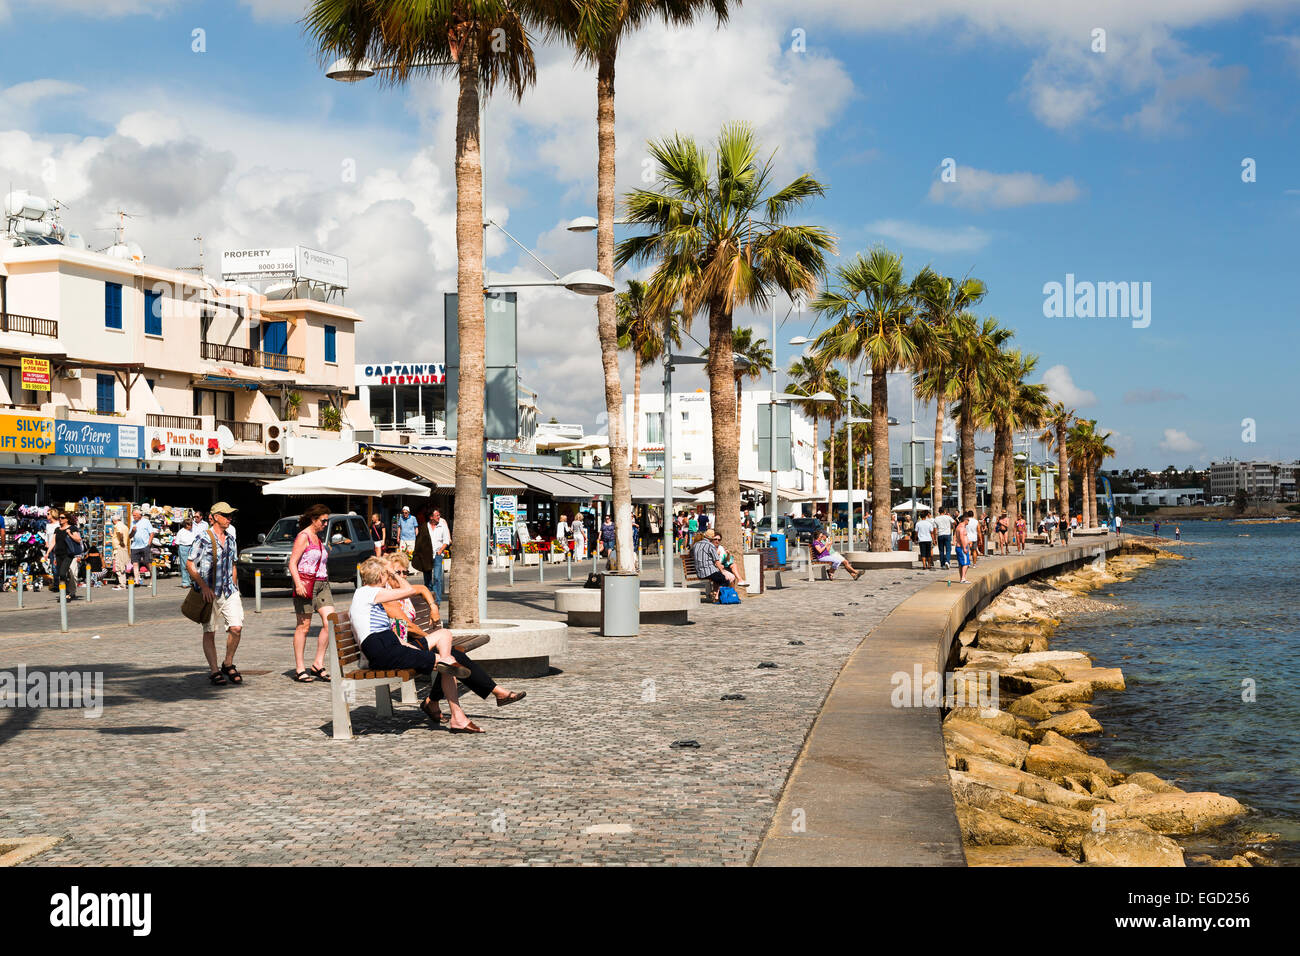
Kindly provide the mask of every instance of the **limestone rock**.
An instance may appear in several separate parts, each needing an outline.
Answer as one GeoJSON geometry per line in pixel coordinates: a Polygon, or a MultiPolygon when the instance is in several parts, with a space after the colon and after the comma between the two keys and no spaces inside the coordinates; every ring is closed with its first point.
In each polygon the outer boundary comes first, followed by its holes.
{"type": "Polygon", "coordinates": [[[1064,737],[1057,732],[1049,730],[1043,734],[1042,744],[1049,746],[1057,746],[1066,748],[1081,753],[1086,753],[1082,747],[1077,743],[1064,737]]]}
{"type": "Polygon", "coordinates": [[[1039,731],[1045,731],[1050,730],[1065,736],[1073,736],[1100,732],[1103,728],[1093,717],[1084,710],[1078,709],[1053,716],[1039,723],[1035,729],[1039,731]]]}
{"type": "Polygon", "coordinates": [[[1080,749],[1056,745],[1037,744],[1030,747],[1024,758],[1023,766],[1028,772],[1047,777],[1055,781],[1071,774],[1084,773],[1096,773],[1102,778],[1114,781],[1120,776],[1101,759],[1088,755],[1080,749]]]}
{"type": "Polygon", "coordinates": [[[1010,714],[998,709],[985,709],[974,707],[956,707],[944,719],[944,724],[948,724],[954,721],[966,721],[980,725],[1005,736],[1015,736],[1017,728],[1016,719],[1010,714]]]}
{"type": "Polygon", "coordinates": [[[1209,865],[1215,867],[1250,867],[1251,863],[1244,855],[1236,855],[1229,859],[1212,860],[1209,865]]]}
{"type": "Polygon", "coordinates": [[[956,806],[956,814],[963,837],[963,843],[979,846],[1038,846],[1053,849],[1059,845],[1059,840],[1049,833],[1005,819],[996,814],[959,802],[956,806]]]}
{"type": "Polygon", "coordinates": [[[1091,701],[1093,694],[1091,684],[1086,682],[1077,682],[1073,681],[1061,684],[1054,684],[1034,690],[1031,695],[1041,701],[1055,701],[1066,702],[1091,701]]]}
{"type": "Polygon", "coordinates": [[[1108,787],[1105,792],[1105,796],[1110,800],[1118,803],[1123,803],[1144,796],[1150,792],[1139,785],[1129,782],[1120,785],[1108,787]]]}
{"type": "Polygon", "coordinates": [[[1076,861],[1067,856],[1041,846],[971,846],[964,848],[968,867],[1002,866],[1007,867],[1066,867],[1079,865],[1076,861]]]}
{"type": "Polygon", "coordinates": [[[1083,861],[1090,864],[1115,866],[1168,867],[1182,867],[1186,866],[1182,849],[1175,841],[1157,834],[1133,830],[1108,828],[1104,833],[1089,832],[1082,839],[1081,852],[1083,861]]]}
{"type": "Polygon", "coordinates": [[[1184,793],[1185,791],[1148,772],[1138,772],[1128,776],[1126,782],[1131,784],[1135,784],[1152,793],[1184,793]]]}
{"type": "Polygon", "coordinates": [[[1014,655],[1008,652],[996,651],[974,646],[963,646],[959,652],[960,663],[964,666],[1000,670],[1005,669],[1010,670],[1019,669],[1013,662],[1018,655],[1014,655]]]}
{"type": "Polygon", "coordinates": [[[1099,690],[1121,691],[1127,688],[1121,668],[1098,668],[1082,662],[1063,662],[1057,666],[1067,681],[1091,684],[1094,691],[1099,690]]]}
{"type": "Polygon", "coordinates": [[[1027,695],[1036,691],[1055,686],[1056,682],[1027,676],[1019,673],[1009,673],[1004,671],[999,673],[999,690],[1003,693],[1022,695],[1027,695]]]}
{"type": "Polygon", "coordinates": [[[1030,668],[1024,672],[1025,676],[1036,679],[1053,682],[1060,682],[1065,679],[1064,674],[1059,670],[1048,664],[1039,664],[1030,668]]]}
{"type": "Polygon", "coordinates": [[[1137,819],[1157,832],[1168,834],[1187,834],[1215,827],[1247,812],[1245,807],[1233,798],[1211,792],[1192,793],[1157,793],[1139,797],[1117,806],[1113,812],[1116,818],[1137,819]]]}
{"type": "Polygon", "coordinates": [[[1035,720],[1042,720],[1051,716],[1051,712],[1042,702],[1026,695],[1016,700],[1005,708],[1007,712],[1015,716],[1035,720]]]}
{"type": "Polygon", "coordinates": [[[1012,655],[1007,662],[1010,667],[1016,669],[1030,668],[1040,664],[1050,664],[1056,666],[1064,662],[1071,662],[1091,664],[1090,660],[1084,653],[1069,651],[1045,651],[1041,652],[1029,652],[1012,655]]]}
{"type": "Polygon", "coordinates": [[[959,719],[945,722],[943,726],[945,745],[951,750],[963,755],[971,755],[988,759],[1019,769],[1023,764],[1029,745],[1024,742],[1001,734],[982,725],[959,719]]]}
{"type": "Polygon", "coordinates": [[[960,762],[962,767],[950,772],[950,780],[974,783],[1001,790],[1052,805],[1087,811],[1102,801],[1092,796],[1073,792],[1032,774],[977,757],[965,757],[960,762]]]}
{"type": "Polygon", "coordinates": [[[1054,835],[1058,842],[1055,848],[1077,850],[1092,821],[1090,814],[1081,810],[1053,805],[977,783],[961,774],[950,773],[952,789],[956,802],[991,812],[1015,823],[1054,835]]]}

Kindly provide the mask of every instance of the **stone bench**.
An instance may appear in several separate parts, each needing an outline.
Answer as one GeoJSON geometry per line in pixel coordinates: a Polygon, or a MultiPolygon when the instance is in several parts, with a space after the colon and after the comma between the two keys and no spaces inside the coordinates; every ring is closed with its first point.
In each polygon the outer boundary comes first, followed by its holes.
{"type": "Polygon", "coordinates": [[[893,551],[881,552],[859,551],[846,551],[841,553],[854,567],[863,570],[913,568],[916,551],[893,551]]]}
{"type": "MultiPolygon", "coordinates": [[[[465,640],[480,635],[488,636],[491,643],[474,650],[473,659],[495,678],[529,678],[545,676],[550,672],[551,658],[564,655],[567,651],[567,626],[564,622],[538,619],[496,619],[482,621],[479,626],[469,629],[452,629],[454,644],[459,645],[465,640]]],[[[590,591],[595,594],[599,597],[599,591],[590,591]]]]}
{"type": "MultiPolygon", "coordinates": [[[[640,621],[649,623],[689,624],[689,611],[700,604],[701,591],[688,587],[663,588],[642,586],[639,590],[640,596],[640,621]]],[[[601,626],[601,593],[600,589],[565,588],[555,591],[555,610],[566,615],[569,625],[586,627],[601,626]]]]}

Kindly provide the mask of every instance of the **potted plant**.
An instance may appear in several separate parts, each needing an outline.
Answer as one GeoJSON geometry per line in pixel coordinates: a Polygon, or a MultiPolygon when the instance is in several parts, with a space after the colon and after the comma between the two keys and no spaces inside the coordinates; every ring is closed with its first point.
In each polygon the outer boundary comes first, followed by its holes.
{"type": "Polygon", "coordinates": [[[299,416],[299,411],[302,401],[300,393],[293,391],[288,394],[285,400],[286,408],[286,420],[297,420],[299,416]]]}
{"type": "Polygon", "coordinates": [[[319,407],[319,424],[322,429],[337,432],[342,430],[342,422],[341,413],[337,406],[326,404],[319,407]]]}

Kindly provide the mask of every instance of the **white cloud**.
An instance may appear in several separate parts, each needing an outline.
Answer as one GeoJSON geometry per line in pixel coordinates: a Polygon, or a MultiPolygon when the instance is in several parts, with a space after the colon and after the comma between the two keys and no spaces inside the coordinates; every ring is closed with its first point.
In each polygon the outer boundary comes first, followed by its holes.
{"type": "Polygon", "coordinates": [[[1000,173],[959,165],[955,169],[955,180],[951,182],[935,181],[928,192],[929,201],[973,209],[1013,207],[1041,203],[1063,203],[1075,201],[1082,194],[1073,179],[1068,177],[1055,183],[1049,182],[1038,174],[1027,172],[1000,173]]]}
{"type": "Polygon", "coordinates": [[[1172,428],[1167,428],[1163,431],[1164,437],[1159,443],[1159,448],[1163,451],[1173,453],[1193,453],[1200,452],[1204,446],[1190,437],[1186,432],[1172,428]]]}
{"type": "Polygon", "coordinates": [[[973,226],[950,228],[932,227],[896,219],[882,219],[867,224],[865,229],[870,234],[894,241],[904,246],[934,252],[943,253],[976,251],[985,247],[991,239],[990,234],[973,226]]]}
{"type": "Polygon", "coordinates": [[[141,14],[159,16],[179,6],[178,0],[9,0],[0,4],[0,20],[4,20],[11,11],[21,10],[25,7],[39,7],[44,14],[64,12],[99,18],[110,18],[141,14]]]}
{"type": "Polygon", "coordinates": [[[1042,384],[1046,385],[1049,397],[1054,401],[1059,401],[1068,408],[1081,409],[1096,404],[1097,398],[1094,392],[1077,387],[1073,380],[1069,368],[1061,363],[1047,369],[1043,374],[1042,384]]]}

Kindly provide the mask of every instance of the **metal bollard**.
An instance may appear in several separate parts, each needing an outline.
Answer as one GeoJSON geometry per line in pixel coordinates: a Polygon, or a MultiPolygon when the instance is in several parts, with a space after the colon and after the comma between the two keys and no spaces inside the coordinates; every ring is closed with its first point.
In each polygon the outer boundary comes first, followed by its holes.
{"type": "Polygon", "coordinates": [[[89,565],[88,563],[85,571],[86,585],[86,591],[85,598],[88,604],[92,599],[92,577],[89,565]]]}
{"type": "Polygon", "coordinates": [[[573,577],[572,560],[572,552],[566,550],[566,566],[567,580],[571,581],[573,577]]]}
{"type": "Polygon", "coordinates": [[[359,564],[356,568],[356,572],[355,585],[358,588],[362,587],[361,575],[360,570],[359,564]]]}
{"type": "Polygon", "coordinates": [[[152,596],[157,597],[157,567],[151,564],[150,571],[152,596]]]}
{"type": "Polygon", "coordinates": [[[135,621],[135,599],[134,595],[135,585],[134,577],[128,581],[128,593],[127,597],[128,605],[128,625],[134,625],[135,621]]]}
{"type": "Polygon", "coordinates": [[[660,566],[660,570],[663,571],[665,567],[665,556],[662,544],[659,549],[660,566]]]}
{"type": "Polygon", "coordinates": [[[60,628],[61,632],[67,632],[68,630],[66,586],[66,582],[60,582],[59,587],[60,623],[60,628]]]}
{"type": "Polygon", "coordinates": [[[20,610],[24,605],[24,598],[25,584],[23,571],[20,567],[17,573],[17,582],[18,592],[17,605],[20,610]]]}
{"type": "Polygon", "coordinates": [[[508,580],[509,586],[514,587],[514,559],[513,554],[510,554],[508,562],[508,580]]]}
{"type": "Polygon", "coordinates": [[[255,609],[255,613],[261,613],[262,609],[262,590],[261,573],[260,569],[254,572],[255,609]]]}
{"type": "Polygon", "coordinates": [[[538,557],[539,557],[538,565],[539,569],[539,583],[544,582],[544,568],[548,554],[539,553],[538,557]]]}

